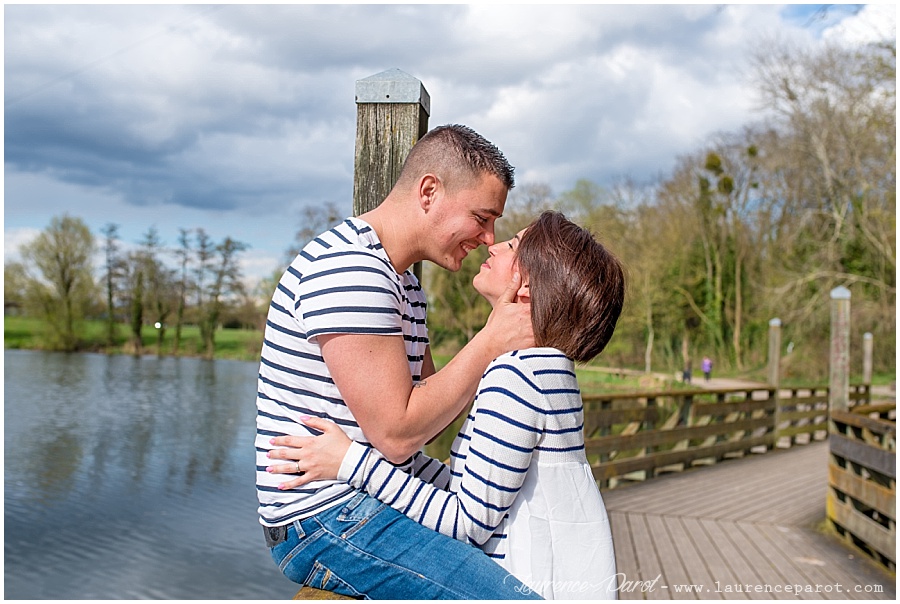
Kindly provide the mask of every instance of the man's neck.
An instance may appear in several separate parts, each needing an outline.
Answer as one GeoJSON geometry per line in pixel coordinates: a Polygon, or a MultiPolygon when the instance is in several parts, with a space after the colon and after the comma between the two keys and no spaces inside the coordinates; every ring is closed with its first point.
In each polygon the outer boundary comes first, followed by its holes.
{"type": "Polygon", "coordinates": [[[389,198],[376,208],[359,216],[372,227],[379,239],[396,272],[401,274],[410,268],[414,263],[423,259],[418,247],[418,237],[410,216],[403,212],[397,211],[403,206],[398,202],[393,202],[389,198]]]}

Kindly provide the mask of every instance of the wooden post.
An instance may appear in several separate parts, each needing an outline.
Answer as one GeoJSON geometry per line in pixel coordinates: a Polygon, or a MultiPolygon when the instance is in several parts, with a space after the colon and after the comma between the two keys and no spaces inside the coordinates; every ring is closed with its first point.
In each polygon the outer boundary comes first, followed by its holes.
{"type": "Polygon", "coordinates": [[[863,336],[863,359],[862,378],[863,384],[870,387],[872,382],[873,364],[873,337],[872,333],[866,332],[863,336]]]}
{"type": "Polygon", "coordinates": [[[841,286],[831,290],[831,334],[830,357],[829,406],[830,411],[847,411],[849,406],[848,401],[849,377],[849,338],[850,304],[851,292],[846,288],[841,286]]]}
{"type": "Polygon", "coordinates": [[[781,325],[781,321],[777,318],[772,318],[769,323],[768,344],[768,364],[767,377],[768,385],[775,389],[773,395],[775,403],[775,408],[773,416],[773,434],[772,449],[777,448],[779,439],[779,432],[782,420],[781,417],[782,412],[779,394],[780,376],[781,325]]]}
{"type": "Polygon", "coordinates": [[[769,385],[778,388],[780,381],[780,372],[779,368],[780,360],[781,338],[781,322],[779,318],[774,318],[769,321],[768,344],[768,364],[767,377],[769,385]]]}
{"type": "MultiPolygon", "coordinates": [[[[354,175],[353,210],[355,217],[375,208],[384,200],[396,182],[403,164],[409,152],[415,144],[428,130],[428,119],[430,112],[430,97],[421,81],[398,69],[391,69],[356,81],[357,124],[354,175]]],[[[415,263],[414,273],[421,281],[421,263],[415,263]]]]}

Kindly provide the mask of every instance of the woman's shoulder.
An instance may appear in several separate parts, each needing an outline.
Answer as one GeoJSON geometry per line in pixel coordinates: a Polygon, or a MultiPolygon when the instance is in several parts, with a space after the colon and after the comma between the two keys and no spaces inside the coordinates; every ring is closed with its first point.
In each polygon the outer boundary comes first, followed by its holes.
{"type": "Polygon", "coordinates": [[[493,361],[491,365],[503,364],[507,364],[515,366],[527,367],[532,370],[550,367],[563,369],[568,368],[574,369],[574,362],[557,349],[549,347],[537,347],[513,351],[502,355],[493,361]]]}
{"type": "Polygon", "coordinates": [[[485,375],[503,370],[512,371],[531,381],[536,381],[534,376],[539,376],[547,371],[571,373],[574,377],[574,362],[566,357],[562,352],[554,348],[544,347],[537,347],[509,352],[502,355],[493,360],[486,370],[485,375]]]}

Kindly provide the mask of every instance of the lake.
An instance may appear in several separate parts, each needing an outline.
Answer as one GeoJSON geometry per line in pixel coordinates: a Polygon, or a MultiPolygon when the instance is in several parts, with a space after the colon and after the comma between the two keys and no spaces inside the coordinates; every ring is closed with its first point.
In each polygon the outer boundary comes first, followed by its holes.
{"type": "Polygon", "coordinates": [[[5,599],[283,599],[292,597],[300,587],[281,575],[266,549],[256,512],[254,441],[257,363],[146,356],[140,357],[5,350],[4,358],[5,599]]]}

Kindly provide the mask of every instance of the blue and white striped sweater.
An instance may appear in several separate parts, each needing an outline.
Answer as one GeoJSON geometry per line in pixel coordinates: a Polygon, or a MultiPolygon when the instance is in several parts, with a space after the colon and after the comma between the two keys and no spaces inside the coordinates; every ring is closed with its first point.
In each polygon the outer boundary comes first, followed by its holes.
{"type": "Polygon", "coordinates": [[[533,460],[549,464],[584,461],[583,408],[572,361],[553,348],[537,348],[503,355],[490,364],[481,381],[473,407],[452,446],[450,466],[420,454],[415,461],[423,469],[413,476],[389,465],[376,450],[362,443],[353,443],[345,456],[339,478],[383,501],[420,523],[446,535],[479,546],[490,556],[504,558],[505,521],[533,460]]]}

